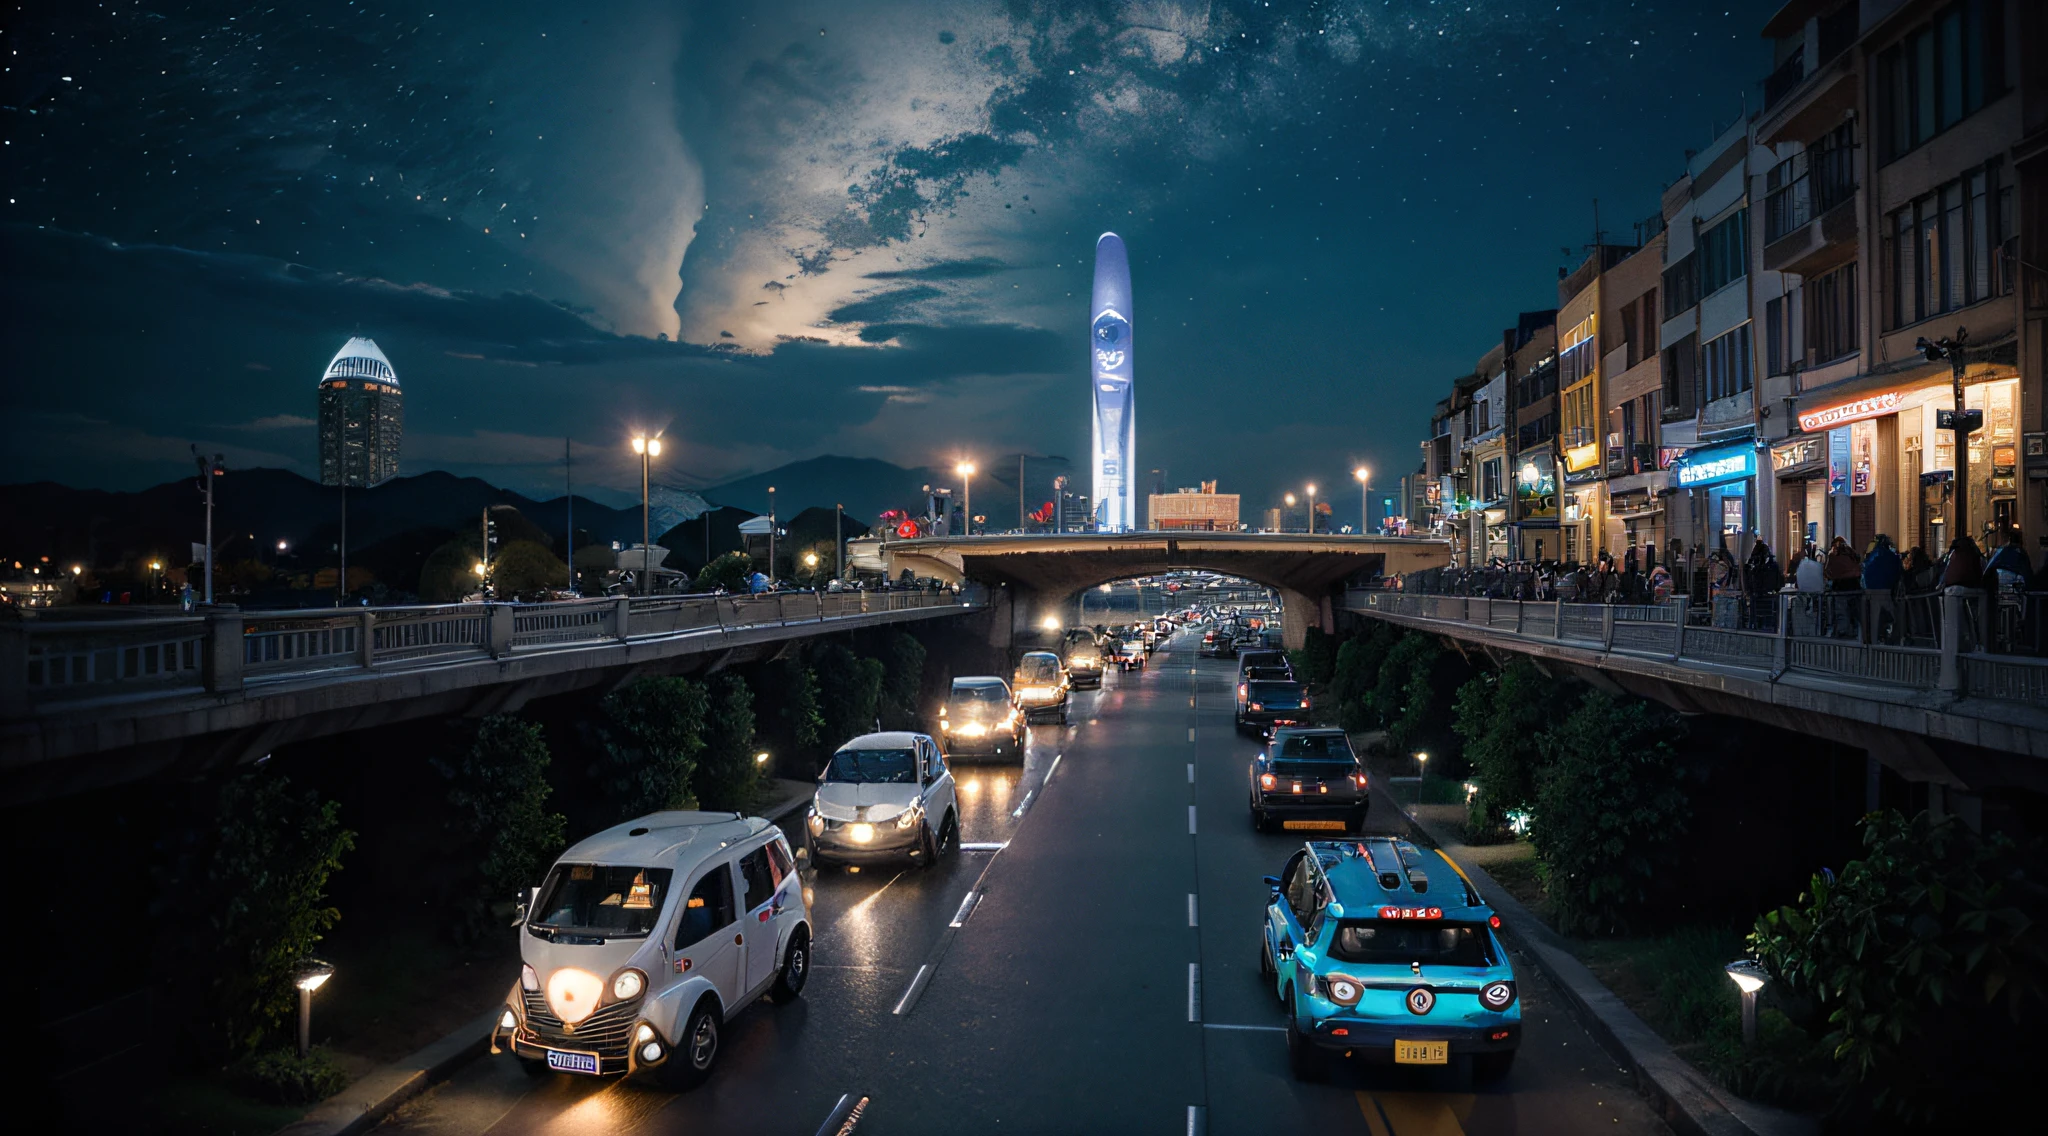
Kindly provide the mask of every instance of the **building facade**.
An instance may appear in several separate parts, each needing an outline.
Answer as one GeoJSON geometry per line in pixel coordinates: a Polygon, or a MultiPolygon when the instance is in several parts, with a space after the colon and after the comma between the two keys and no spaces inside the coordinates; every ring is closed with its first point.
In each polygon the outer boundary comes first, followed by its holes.
{"type": "Polygon", "coordinates": [[[1179,488],[1175,493],[1153,493],[1148,496],[1148,528],[1155,530],[1237,531],[1240,526],[1240,494],[1218,494],[1216,481],[1204,481],[1197,487],[1179,488]]]}
{"type": "Polygon", "coordinates": [[[350,338],[330,361],[319,384],[318,426],[320,478],[323,485],[359,488],[377,485],[399,475],[403,431],[403,395],[394,369],[380,348],[369,338],[350,338]]]}

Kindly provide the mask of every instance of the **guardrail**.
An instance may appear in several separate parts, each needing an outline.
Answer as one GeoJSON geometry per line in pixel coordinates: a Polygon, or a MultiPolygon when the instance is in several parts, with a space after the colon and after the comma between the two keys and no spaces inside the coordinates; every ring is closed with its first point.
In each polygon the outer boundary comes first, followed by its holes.
{"type": "Polygon", "coordinates": [[[1560,643],[1663,660],[1752,668],[1769,672],[1772,678],[1796,672],[2001,701],[2048,705],[2048,658],[1980,653],[1983,594],[1955,587],[1936,597],[1940,608],[1921,621],[1932,646],[1891,645],[1829,635],[1829,622],[1799,607],[1813,597],[1781,595],[1774,631],[1687,626],[1681,601],[1654,605],[1595,605],[1353,589],[1346,594],[1345,605],[1350,610],[1469,626],[1528,640],[1560,643]]]}
{"type": "Polygon", "coordinates": [[[381,671],[577,649],[600,643],[651,641],[667,637],[821,623],[891,612],[979,607],[986,601],[979,588],[971,585],[964,592],[896,591],[613,597],[538,604],[487,603],[288,612],[216,611],[198,615],[100,621],[26,620],[0,628],[0,711],[15,717],[53,706],[108,697],[232,692],[254,685],[348,671],[381,671]]]}

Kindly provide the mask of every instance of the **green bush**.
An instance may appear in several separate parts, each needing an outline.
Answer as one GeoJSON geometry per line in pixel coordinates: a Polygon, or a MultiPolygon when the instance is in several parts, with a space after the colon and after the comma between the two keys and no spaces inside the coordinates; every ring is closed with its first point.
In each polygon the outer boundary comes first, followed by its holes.
{"type": "Polygon", "coordinates": [[[701,809],[747,812],[756,805],[762,784],[771,769],[756,760],[754,693],[741,676],[727,670],[708,679],[708,705],[704,735],[704,746],[695,775],[695,795],[701,809]]]}
{"type": "Polygon", "coordinates": [[[285,777],[261,770],[229,780],[219,791],[211,825],[200,837],[190,859],[168,870],[178,876],[166,893],[174,897],[166,918],[179,929],[162,971],[185,983],[196,1004],[193,1022],[198,1057],[222,1064],[252,1054],[296,1013],[295,970],[341,917],[326,901],[329,876],[341,868],[341,856],[354,848],[354,834],[340,825],[338,805],[309,790],[297,793],[285,777]]]}
{"type": "Polygon", "coordinates": [[[738,593],[748,591],[749,579],[754,570],[751,557],[742,552],[735,551],[726,553],[710,561],[696,576],[693,587],[698,592],[708,592],[722,588],[728,592],[738,593]]]}
{"type": "Polygon", "coordinates": [[[698,756],[703,749],[708,700],[704,686],[681,677],[644,677],[606,696],[602,702],[605,757],[599,774],[619,820],[662,810],[692,807],[690,787],[698,756]]]}
{"type": "Polygon", "coordinates": [[[787,748],[795,755],[817,757],[825,725],[820,709],[820,690],[817,678],[810,667],[795,659],[782,659],[764,665],[760,670],[762,700],[778,707],[771,724],[778,744],[787,748]]]}
{"type": "Polygon", "coordinates": [[[518,593],[529,593],[549,588],[560,589],[569,586],[568,566],[545,545],[535,540],[515,540],[503,545],[491,562],[492,582],[496,596],[507,598],[518,593]]]}
{"type": "Polygon", "coordinates": [[[1495,833],[1505,824],[1507,811],[1532,809],[1537,793],[1538,778],[1545,764],[1544,733],[1576,696],[1568,683],[1545,675],[1532,663],[1519,657],[1497,672],[1476,676],[1459,689],[1454,702],[1454,728],[1464,740],[1464,756],[1472,767],[1472,779],[1479,785],[1466,826],[1476,834],[1495,833]]]}
{"type": "Polygon", "coordinates": [[[1546,735],[1547,763],[1537,779],[1536,808],[1530,838],[1550,869],[1550,893],[1561,929],[1569,933],[1611,934],[1626,931],[1646,919],[1656,879],[1677,854],[1691,811],[1671,742],[1681,733],[1677,715],[1641,700],[1624,700],[1592,690],[1557,728],[1546,735]]]}
{"type": "MultiPolygon", "coordinates": [[[[1374,654],[1375,634],[1348,639],[1338,648],[1325,700],[1335,711],[1338,724],[1349,732],[1362,732],[1377,726],[1378,720],[1368,699],[1377,681],[1379,655],[1374,654]]],[[[1375,622],[1376,629],[1384,629],[1389,625],[1375,622]]]]}
{"type": "Polygon", "coordinates": [[[822,738],[827,745],[835,747],[854,737],[875,730],[880,712],[886,667],[878,660],[858,657],[841,644],[827,643],[814,652],[812,668],[816,683],[818,711],[822,720],[822,738]]]}
{"type": "Polygon", "coordinates": [[[278,1104],[299,1105],[314,1103],[340,1092],[348,1086],[349,1078],[322,1050],[316,1049],[302,1059],[295,1048],[282,1048],[263,1052],[244,1061],[235,1068],[233,1078],[249,1095],[278,1104]]]}
{"type": "Polygon", "coordinates": [[[1340,647],[1337,637],[1325,633],[1320,627],[1309,627],[1307,631],[1303,648],[1289,653],[1297,676],[1302,682],[1312,685],[1327,684],[1333,676],[1340,647]]]}
{"type": "Polygon", "coordinates": [[[484,718],[469,749],[457,759],[435,759],[434,766],[449,783],[448,800],[454,814],[449,823],[466,845],[480,848],[478,893],[461,902],[471,934],[483,931],[490,906],[536,884],[565,843],[565,817],[545,807],[552,791],[546,778],[551,759],[540,725],[501,715],[484,718]]]}
{"type": "Polygon", "coordinates": [[[881,699],[881,716],[885,729],[920,730],[923,725],[923,717],[919,703],[923,692],[923,679],[927,653],[924,644],[910,634],[899,630],[888,634],[877,655],[884,667],[884,681],[881,699]]]}
{"type": "Polygon", "coordinates": [[[2013,1101],[2010,1070],[2044,1067],[2041,1021],[2048,957],[2040,926],[2047,912],[2038,847],[2022,851],[2003,835],[1981,836],[1955,820],[1885,811],[1863,818],[1863,858],[1846,863],[1839,876],[1815,875],[1797,903],[1762,915],[1747,940],[1751,952],[1789,992],[1812,1000],[1830,1031],[1823,1040],[1840,1066],[1841,1110],[1860,1123],[1921,1125],[1959,1131],[1993,1120],[1990,1111],[2013,1101]]]}

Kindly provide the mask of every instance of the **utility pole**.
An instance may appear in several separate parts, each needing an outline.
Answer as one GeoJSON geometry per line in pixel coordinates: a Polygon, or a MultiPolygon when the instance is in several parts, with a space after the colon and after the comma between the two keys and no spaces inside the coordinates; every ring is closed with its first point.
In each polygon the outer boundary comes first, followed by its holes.
{"type": "Polygon", "coordinates": [[[567,540],[565,547],[568,570],[569,591],[573,594],[577,594],[574,560],[573,489],[573,477],[571,440],[565,436],[565,497],[567,540]]]}
{"type": "Polygon", "coordinates": [[[771,587],[776,579],[776,530],[775,487],[769,486],[767,490],[769,506],[768,517],[770,524],[769,533],[768,576],[771,587]]]}
{"type": "Polygon", "coordinates": [[[224,474],[224,456],[217,452],[210,463],[194,443],[191,447],[199,473],[199,487],[205,498],[204,593],[204,602],[210,606],[214,601],[214,544],[213,539],[214,479],[224,474]]]}
{"type": "Polygon", "coordinates": [[[835,504],[835,545],[834,578],[845,579],[844,567],[843,502],[835,504]]]}
{"type": "Polygon", "coordinates": [[[1953,518],[1948,534],[1951,543],[1968,533],[1969,435],[1978,425],[1970,420],[1965,398],[1964,377],[1967,363],[1966,350],[1968,339],[1967,327],[1959,327],[1955,335],[1932,341],[1920,337],[1916,345],[1930,362],[1946,359],[1950,363],[1952,382],[1952,416],[1949,428],[1953,431],[1954,464],[1951,503],[1953,518]]]}
{"type": "Polygon", "coordinates": [[[346,572],[347,523],[348,516],[347,501],[347,472],[344,464],[340,487],[341,493],[341,523],[338,547],[340,564],[337,583],[337,607],[341,606],[347,601],[346,572]]]}
{"type": "Polygon", "coordinates": [[[1019,484],[1018,497],[1019,519],[1018,531],[1020,534],[1026,532],[1025,489],[1025,453],[1019,452],[1019,484]]]}

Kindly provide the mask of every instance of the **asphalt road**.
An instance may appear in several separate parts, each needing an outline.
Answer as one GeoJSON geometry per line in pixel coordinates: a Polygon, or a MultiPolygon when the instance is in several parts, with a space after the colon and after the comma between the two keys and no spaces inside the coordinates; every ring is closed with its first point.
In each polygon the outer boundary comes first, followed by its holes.
{"type": "MultiPolygon", "coordinates": [[[[1341,1068],[1329,1084],[1299,1084],[1289,1076],[1278,1004],[1257,982],[1257,939],[1266,893],[1260,877],[1279,871],[1299,836],[1255,834],[1245,814],[1246,766],[1256,744],[1231,729],[1233,663],[1197,659],[1186,636],[1155,654],[1147,673],[1110,677],[1103,691],[1079,694],[1072,727],[1037,726],[1022,765],[957,765],[965,844],[1003,845],[1000,851],[965,850],[931,869],[830,871],[811,879],[816,961],[808,990],[795,1006],[752,1005],[729,1024],[720,1065],[707,1085],[682,1096],[637,1083],[558,1077],[531,1081],[508,1056],[482,1058],[399,1111],[380,1131],[437,1136],[485,1134],[814,1133],[844,1094],[870,1098],[857,1133],[1367,1133],[1377,1135],[1668,1133],[1531,966],[1516,959],[1526,1024],[1525,1044],[1511,1077],[1475,1091],[1444,1070],[1341,1068]]],[[[1400,832],[1399,813],[1379,806],[1370,827],[1400,832]]]]}

